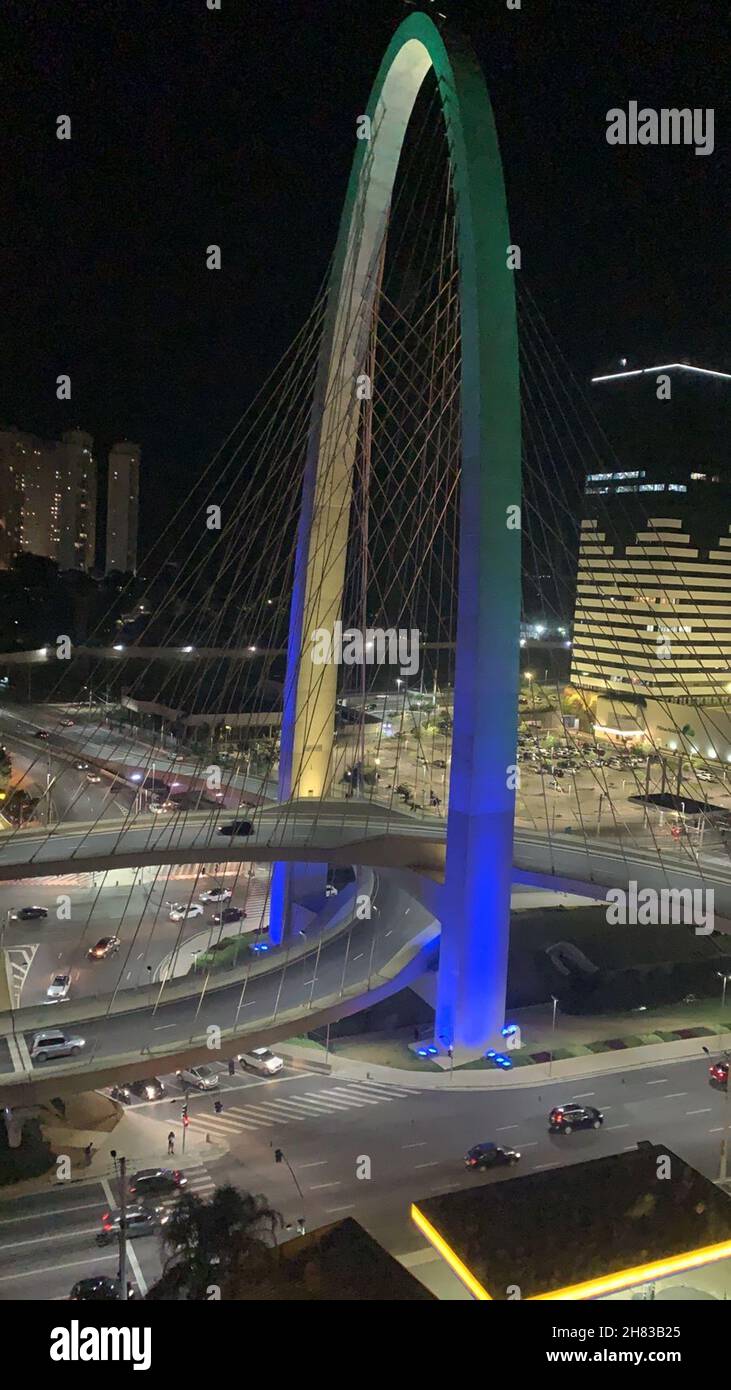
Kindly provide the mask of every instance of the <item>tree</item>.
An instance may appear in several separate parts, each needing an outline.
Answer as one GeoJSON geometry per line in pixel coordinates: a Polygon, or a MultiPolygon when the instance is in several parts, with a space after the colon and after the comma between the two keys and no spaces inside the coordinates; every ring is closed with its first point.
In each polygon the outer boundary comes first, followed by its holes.
{"type": "Polygon", "coordinates": [[[149,1290],[147,1298],[157,1300],[207,1300],[211,1286],[219,1287],[236,1272],[254,1279],[269,1269],[276,1243],[276,1231],[284,1225],[280,1213],[271,1208],[266,1197],[240,1191],[231,1184],[216,1189],[210,1201],[205,1201],[193,1193],[184,1193],[177,1199],[169,1220],[162,1230],[162,1245],[166,1254],[161,1279],[149,1290]]]}

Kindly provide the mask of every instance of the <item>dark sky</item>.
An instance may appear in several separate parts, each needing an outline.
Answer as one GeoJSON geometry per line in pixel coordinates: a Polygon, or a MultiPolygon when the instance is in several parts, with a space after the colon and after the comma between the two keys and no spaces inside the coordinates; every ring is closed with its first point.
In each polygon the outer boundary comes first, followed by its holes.
{"type": "MultiPolygon", "coordinates": [[[[138,440],[143,448],[142,493],[147,541],[239,416],[309,311],[331,253],[354,144],[354,128],[392,29],[410,8],[397,0],[222,0],[222,13],[208,11],[204,0],[6,0],[5,139],[2,212],[2,341],[0,421],[53,436],[75,423],[93,432],[100,455],[120,436],[138,440]],[[205,270],[204,247],[213,241],[223,247],[223,271],[205,270]],[[55,377],[64,370],[72,374],[72,402],[55,401],[55,377]],[[72,117],[73,140],[57,141],[54,122],[61,112],[72,117]]],[[[501,141],[514,240],[522,246],[525,283],[540,303],[567,358],[581,379],[621,354],[645,363],[680,358],[729,369],[728,325],[728,35],[721,6],[695,0],[525,0],[520,11],[509,11],[504,0],[441,0],[439,7],[471,33],[485,70],[501,141]],[[632,100],[651,107],[714,107],[716,150],[700,158],[689,148],[609,148],[605,138],[607,110],[632,100]]]]}

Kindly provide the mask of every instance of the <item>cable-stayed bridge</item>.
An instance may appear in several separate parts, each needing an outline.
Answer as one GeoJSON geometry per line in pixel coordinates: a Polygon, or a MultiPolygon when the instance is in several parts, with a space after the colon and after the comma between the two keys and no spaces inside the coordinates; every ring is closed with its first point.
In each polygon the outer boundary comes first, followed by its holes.
{"type": "MultiPolygon", "coordinates": [[[[354,160],[332,263],[311,315],[250,409],[224,442],[148,558],[145,594],[131,592],[133,637],[111,644],[119,659],[114,697],[92,698],[109,680],[109,659],[82,642],[68,660],[51,633],[42,660],[59,668],[50,699],[57,708],[85,710],[80,751],[140,793],[121,819],[102,806],[95,821],[53,820],[51,756],[73,762],[74,734],[56,732],[36,761],[47,759],[45,821],[0,837],[0,880],[186,864],[272,863],[269,944],[299,961],[298,925],[335,865],[412,875],[411,896],[369,929],[371,944],[351,954],[352,923],[337,1008],[373,996],[373,969],[350,973],[369,952],[380,960],[379,990],[403,977],[382,974],[406,950],[410,969],[440,936],[435,1037],[440,1047],[475,1056],[495,1041],[505,1020],[511,884],[525,882],[599,895],[634,879],[652,887],[713,886],[723,916],[729,871],[700,844],[674,845],[648,810],[654,767],[613,777],[593,758],[592,691],[569,729],[559,707],[550,736],[581,763],[568,798],[549,767],[528,767],[518,748],[518,724],[541,728],[547,688],[567,682],[568,669],[521,676],[521,617],[536,604],[559,620],[573,613],[582,478],[605,461],[610,447],[593,427],[532,296],[521,284],[521,250],[511,240],[496,130],[484,79],[468,44],[415,13],[396,30],[354,134],[354,160]],[[158,746],[125,731],[112,714],[148,710],[158,746]],[[183,781],[189,805],[151,806],[164,772],[166,793],[183,781]],[[222,837],[226,823],[250,819],[251,833],[222,837]]],[[[185,1036],[179,1050],[192,1052],[208,981],[175,982],[185,1036]]],[[[627,689],[646,679],[650,638],[627,656],[627,689]]],[[[316,977],[285,986],[310,1014],[320,997],[316,977]]],[[[662,596],[636,591],[630,603],[657,616],[662,596]]],[[[255,1028],[264,1035],[274,1026],[264,1003],[255,1028]]],[[[607,639],[611,653],[628,650],[618,630],[607,639]]],[[[60,1006],[58,1016],[84,1017],[80,1003],[60,1006]]],[[[595,574],[605,578],[608,561],[598,543],[595,574]]],[[[230,988],[218,975],[212,997],[230,988]]],[[[142,903],[133,940],[147,920],[142,903]]],[[[100,1033],[95,1056],[110,1052],[100,1033]]]]}

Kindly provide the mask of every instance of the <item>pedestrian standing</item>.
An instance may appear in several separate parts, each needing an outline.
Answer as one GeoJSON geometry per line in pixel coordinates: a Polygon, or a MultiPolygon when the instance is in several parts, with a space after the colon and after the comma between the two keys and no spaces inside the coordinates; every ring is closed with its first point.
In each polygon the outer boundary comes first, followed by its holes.
{"type": "Polygon", "coordinates": [[[170,1131],[168,1135],[167,1144],[167,1150],[168,1156],[173,1156],[175,1151],[175,1135],[173,1131],[170,1131]]]}

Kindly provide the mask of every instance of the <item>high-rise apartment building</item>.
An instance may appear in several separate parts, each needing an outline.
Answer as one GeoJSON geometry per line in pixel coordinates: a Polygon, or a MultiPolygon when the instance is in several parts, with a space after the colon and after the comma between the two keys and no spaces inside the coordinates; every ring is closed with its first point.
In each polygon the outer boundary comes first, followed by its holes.
{"type": "Polygon", "coordinates": [[[61,569],[90,569],[95,562],[96,535],[97,482],[92,436],[78,429],[66,431],[60,441],[45,441],[37,436],[13,427],[0,431],[0,567],[8,568],[15,553],[24,552],[45,556],[56,561],[61,569]]]}
{"type": "Polygon", "coordinates": [[[114,444],[109,454],[107,506],[106,551],[106,572],[115,571],[136,573],[138,533],[140,449],[138,445],[126,441],[114,444]]]}

